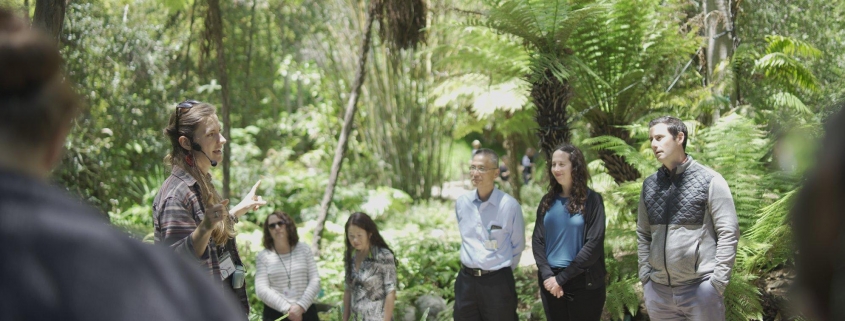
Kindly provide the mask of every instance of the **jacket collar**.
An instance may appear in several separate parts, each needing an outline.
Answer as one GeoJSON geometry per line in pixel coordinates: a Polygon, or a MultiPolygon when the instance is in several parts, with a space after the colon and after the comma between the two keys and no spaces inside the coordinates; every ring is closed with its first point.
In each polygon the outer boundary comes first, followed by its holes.
{"type": "Polygon", "coordinates": [[[686,172],[686,171],[695,161],[691,155],[686,155],[686,158],[684,162],[676,167],[673,171],[668,169],[665,165],[661,167],[659,171],[664,175],[672,179],[673,179],[677,176],[682,174],[686,172]]]}

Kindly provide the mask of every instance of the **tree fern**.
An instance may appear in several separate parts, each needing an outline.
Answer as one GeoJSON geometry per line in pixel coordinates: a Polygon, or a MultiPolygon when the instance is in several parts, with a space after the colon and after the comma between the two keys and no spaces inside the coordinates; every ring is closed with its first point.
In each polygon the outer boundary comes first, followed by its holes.
{"type": "Polygon", "coordinates": [[[771,144],[762,130],[749,119],[737,114],[731,114],[722,118],[711,127],[703,129],[699,135],[700,142],[694,142],[694,150],[690,150],[688,145],[688,151],[704,164],[711,167],[722,175],[727,181],[733,195],[741,230],[748,230],[757,218],[757,211],[762,205],[760,200],[762,195],[759,183],[766,173],[766,169],[760,161],[770,148],[771,144]]]}

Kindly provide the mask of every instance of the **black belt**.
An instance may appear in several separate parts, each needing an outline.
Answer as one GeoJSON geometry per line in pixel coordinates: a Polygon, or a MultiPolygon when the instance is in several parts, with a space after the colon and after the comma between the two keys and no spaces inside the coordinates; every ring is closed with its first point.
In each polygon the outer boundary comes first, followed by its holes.
{"type": "Polygon", "coordinates": [[[499,271],[500,270],[486,270],[468,267],[462,264],[462,269],[466,272],[473,276],[480,276],[499,271]]]}

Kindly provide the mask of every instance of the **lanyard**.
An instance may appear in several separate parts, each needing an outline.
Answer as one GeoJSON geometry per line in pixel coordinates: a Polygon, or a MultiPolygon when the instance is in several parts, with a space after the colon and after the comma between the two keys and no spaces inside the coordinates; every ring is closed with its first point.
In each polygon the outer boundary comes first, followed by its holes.
{"type": "Polygon", "coordinates": [[[289,288],[291,288],[291,278],[292,262],[293,252],[294,248],[291,248],[289,261],[290,267],[291,265],[290,270],[288,267],[284,262],[279,253],[274,249],[274,253],[275,251],[279,259],[282,264],[287,276],[288,289],[289,288]]]}

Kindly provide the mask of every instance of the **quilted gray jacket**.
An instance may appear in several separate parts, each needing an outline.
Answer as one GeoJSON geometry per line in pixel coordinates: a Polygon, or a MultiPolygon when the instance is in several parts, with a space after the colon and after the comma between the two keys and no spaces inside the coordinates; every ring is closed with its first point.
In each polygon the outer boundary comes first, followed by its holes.
{"type": "Polygon", "coordinates": [[[723,177],[713,170],[700,164],[688,156],[687,161],[672,172],[664,166],[644,181],[639,203],[637,227],[638,243],[639,277],[643,284],[651,281],[670,286],[694,284],[708,279],[722,295],[729,282],[732,268],[734,264],[738,240],[740,235],[735,206],[727,183],[723,177]]]}

